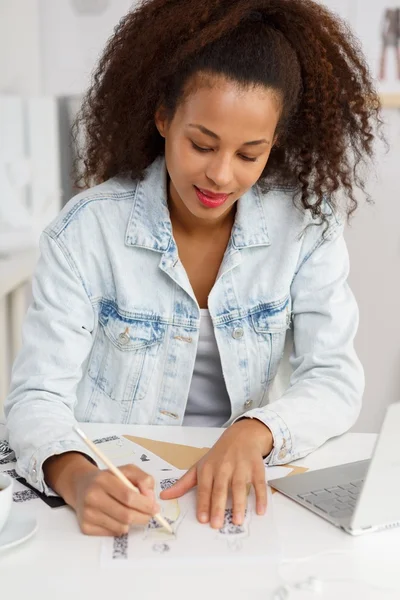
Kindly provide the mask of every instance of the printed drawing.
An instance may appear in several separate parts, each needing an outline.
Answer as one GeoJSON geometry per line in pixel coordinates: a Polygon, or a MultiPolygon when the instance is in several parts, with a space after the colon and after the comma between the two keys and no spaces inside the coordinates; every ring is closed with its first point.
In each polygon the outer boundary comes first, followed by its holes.
{"type": "Polygon", "coordinates": [[[166,478],[161,480],[159,485],[160,489],[160,491],[163,491],[168,488],[173,486],[179,479],[180,478],[166,478]]]}
{"type": "Polygon", "coordinates": [[[113,537],[112,559],[115,560],[124,559],[128,559],[128,533],[118,537],[113,537]]]}
{"type": "MultiPolygon", "coordinates": [[[[144,535],[143,539],[168,540],[172,540],[176,539],[176,535],[179,527],[184,518],[184,514],[181,509],[178,499],[171,499],[173,500],[162,501],[161,514],[172,527],[173,533],[166,531],[153,517],[144,530],[144,535]]],[[[172,486],[179,478],[167,478],[160,480],[158,487],[160,492],[172,486]]]]}
{"type": "Polygon", "coordinates": [[[232,508],[225,509],[224,523],[222,527],[218,530],[216,535],[218,539],[225,539],[227,543],[228,548],[234,552],[241,551],[243,548],[242,540],[250,535],[250,528],[249,528],[251,516],[251,511],[247,509],[245,511],[245,517],[242,524],[238,525],[233,522],[233,512],[232,508]]]}
{"type": "Polygon", "coordinates": [[[23,503],[27,501],[38,499],[38,495],[32,490],[28,489],[27,490],[17,491],[13,493],[13,502],[18,503],[23,503]]]}

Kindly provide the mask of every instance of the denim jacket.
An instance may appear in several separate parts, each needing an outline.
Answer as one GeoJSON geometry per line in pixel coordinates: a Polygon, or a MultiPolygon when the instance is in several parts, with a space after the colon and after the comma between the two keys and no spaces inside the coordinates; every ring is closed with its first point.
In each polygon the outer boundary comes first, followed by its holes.
{"type": "MultiPolygon", "coordinates": [[[[71,429],[76,421],[165,425],[182,424],[195,361],[199,332],[200,310],[174,241],[167,202],[165,159],[161,157],[149,166],[142,181],[115,178],[75,196],[41,235],[41,255],[33,283],[33,299],[23,326],[23,346],[14,364],[10,392],[5,404],[10,443],[17,455],[17,471],[41,491],[52,493],[43,481],[42,464],[51,455],[74,450],[89,453],[71,429]]],[[[326,204],[329,227],[324,236],[324,225],[315,225],[307,212],[294,207],[291,188],[277,187],[263,193],[257,184],[239,199],[233,230],[208,303],[231,407],[230,424],[243,415],[260,420],[270,428],[275,443],[268,460],[270,464],[284,464],[303,456],[351,427],[359,414],[364,383],[363,371],[352,346],[358,323],[358,308],[346,281],[349,265],[342,224],[326,204]],[[288,329],[292,329],[293,347],[289,387],[271,403],[270,389],[283,355],[288,329]]]]}

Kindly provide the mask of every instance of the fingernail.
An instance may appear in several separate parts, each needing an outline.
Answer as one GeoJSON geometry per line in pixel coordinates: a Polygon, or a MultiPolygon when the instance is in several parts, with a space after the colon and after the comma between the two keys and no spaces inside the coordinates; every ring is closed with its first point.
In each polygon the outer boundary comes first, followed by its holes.
{"type": "Polygon", "coordinates": [[[211,526],[214,528],[221,528],[222,524],[220,517],[214,517],[211,522],[211,526]]]}
{"type": "Polygon", "coordinates": [[[264,505],[258,505],[257,508],[257,513],[258,515],[262,515],[265,514],[266,508],[266,506],[264,505]]]}
{"type": "Polygon", "coordinates": [[[208,517],[207,513],[201,513],[199,516],[199,518],[200,522],[205,523],[208,521],[208,517]]]}
{"type": "Polygon", "coordinates": [[[236,513],[234,517],[235,523],[239,525],[242,523],[242,514],[240,513],[236,513]]]}

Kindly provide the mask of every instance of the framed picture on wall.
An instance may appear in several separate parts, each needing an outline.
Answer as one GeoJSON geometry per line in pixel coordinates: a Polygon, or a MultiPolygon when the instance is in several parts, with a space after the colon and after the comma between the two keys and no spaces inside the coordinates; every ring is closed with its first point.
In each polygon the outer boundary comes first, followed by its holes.
{"type": "Polygon", "coordinates": [[[372,74],[376,78],[383,105],[389,107],[400,107],[400,0],[358,0],[357,4],[355,29],[361,40],[368,59],[372,74]]]}
{"type": "Polygon", "coordinates": [[[382,103],[385,107],[400,107],[400,0],[321,0],[321,2],[348,22],[360,40],[370,68],[372,75],[376,81],[377,87],[381,97],[382,103]]]}

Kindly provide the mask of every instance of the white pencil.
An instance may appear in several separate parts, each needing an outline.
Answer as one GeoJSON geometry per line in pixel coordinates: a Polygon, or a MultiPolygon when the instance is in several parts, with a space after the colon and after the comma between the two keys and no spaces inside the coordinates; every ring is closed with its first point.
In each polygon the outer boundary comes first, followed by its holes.
{"type": "MultiPolygon", "coordinates": [[[[137,493],[140,493],[140,490],[130,482],[127,478],[100,450],[86,435],[81,429],[74,425],[73,429],[99,459],[103,462],[106,467],[128,487],[137,493]]],[[[173,534],[174,533],[171,527],[167,521],[158,513],[153,516],[161,526],[162,526],[168,531],[173,534]]]]}

